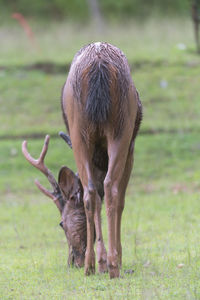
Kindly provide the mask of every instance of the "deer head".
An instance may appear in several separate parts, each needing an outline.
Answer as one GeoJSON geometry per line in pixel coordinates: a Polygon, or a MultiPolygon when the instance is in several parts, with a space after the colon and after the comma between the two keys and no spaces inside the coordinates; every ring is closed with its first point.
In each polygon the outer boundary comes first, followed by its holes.
{"type": "Polygon", "coordinates": [[[27,149],[27,141],[22,142],[22,151],[27,161],[43,173],[47,178],[53,188],[52,192],[43,187],[39,182],[40,181],[35,180],[35,183],[40,190],[42,192],[53,200],[57,207],[61,215],[61,220],[60,225],[63,229],[65,233],[68,242],[69,250],[68,265],[74,265],[81,268],[84,264],[85,255],[87,240],[86,218],[85,214],[83,200],[83,189],[80,181],[78,176],[71,170],[68,167],[64,166],[60,169],[58,179],[58,183],[49,169],[45,166],[44,161],[48,148],[50,138],[51,137],[47,135],[45,139],[44,145],[40,155],[37,160],[33,158],[30,154],[27,149]]]}

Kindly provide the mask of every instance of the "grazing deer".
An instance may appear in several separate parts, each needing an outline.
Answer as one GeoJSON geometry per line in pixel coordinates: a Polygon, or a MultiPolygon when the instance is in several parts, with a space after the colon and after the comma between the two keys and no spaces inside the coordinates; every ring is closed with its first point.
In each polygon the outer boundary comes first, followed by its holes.
{"type": "Polygon", "coordinates": [[[134,143],[142,117],[142,108],[137,91],[133,83],[127,59],[119,49],[107,43],[101,43],[97,42],[84,47],[75,55],[65,84],[62,93],[62,108],[64,120],[71,140],[74,155],[79,175],[83,190],[83,199],[86,217],[87,227],[87,244],[85,256],[85,274],[88,275],[95,272],[94,236],[96,232],[97,256],[98,264],[100,273],[106,271],[108,266],[110,278],[119,277],[119,267],[121,263],[122,252],[120,231],[122,214],[124,206],[125,194],[131,171],[133,162],[134,143]],[[104,195],[105,201],[108,223],[108,257],[103,243],[101,224],[101,199],[104,195]]]}
{"type": "Polygon", "coordinates": [[[133,84],[128,63],[124,55],[118,48],[106,43],[94,43],[83,48],[77,53],[72,63],[70,71],[62,92],[62,108],[64,120],[70,136],[63,133],[59,134],[73,150],[80,178],[67,167],[61,167],[57,183],[51,172],[44,164],[44,159],[48,148],[49,136],[46,137],[42,152],[38,160],[32,158],[27,149],[27,142],[23,141],[22,150],[24,155],[27,160],[47,177],[53,188],[53,192],[49,192],[36,180],[36,184],[43,193],[53,199],[59,210],[62,218],[61,225],[65,232],[69,247],[69,253],[68,264],[73,263],[77,266],[82,266],[85,258],[85,274],[88,275],[95,272],[95,258],[93,246],[96,237],[99,272],[106,272],[108,267],[111,278],[118,277],[122,254],[120,232],[122,211],[124,207],[125,192],[129,179],[133,162],[134,143],[142,117],[142,106],[137,92],[133,84]],[[108,219],[108,238],[109,242],[108,257],[104,246],[101,225],[101,202],[105,195],[106,210],[108,219]]]}

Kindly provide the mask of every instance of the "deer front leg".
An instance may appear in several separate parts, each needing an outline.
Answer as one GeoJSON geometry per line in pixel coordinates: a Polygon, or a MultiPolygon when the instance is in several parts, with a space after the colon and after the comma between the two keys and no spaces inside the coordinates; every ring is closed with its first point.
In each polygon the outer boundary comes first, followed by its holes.
{"type": "Polygon", "coordinates": [[[92,185],[93,184],[91,184],[84,188],[84,204],[87,222],[87,246],[85,256],[85,275],[95,274],[95,262],[94,243],[94,231],[95,229],[94,224],[94,220],[95,200],[95,190],[92,185]]]}
{"type": "Polygon", "coordinates": [[[84,193],[83,198],[86,217],[87,227],[87,244],[85,256],[85,275],[95,274],[95,263],[94,240],[94,234],[95,230],[94,223],[95,201],[96,193],[96,189],[94,184],[92,168],[91,157],[91,153],[93,153],[93,148],[88,148],[88,146],[83,142],[83,138],[80,133],[81,129],[74,127],[73,129],[71,125],[71,134],[73,150],[78,170],[79,175],[83,188],[84,193]]]}

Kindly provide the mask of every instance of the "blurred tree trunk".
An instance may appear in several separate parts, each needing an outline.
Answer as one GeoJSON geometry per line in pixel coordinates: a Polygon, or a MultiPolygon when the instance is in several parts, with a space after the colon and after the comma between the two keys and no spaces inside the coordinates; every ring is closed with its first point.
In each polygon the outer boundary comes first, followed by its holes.
{"type": "Polygon", "coordinates": [[[98,0],[87,0],[89,9],[90,11],[92,22],[95,24],[96,28],[97,29],[101,31],[103,28],[104,23],[98,0]]]}
{"type": "Polygon", "coordinates": [[[200,40],[199,33],[200,17],[200,0],[193,0],[192,3],[192,18],[194,23],[194,27],[195,39],[197,48],[197,52],[200,53],[200,40]]]}

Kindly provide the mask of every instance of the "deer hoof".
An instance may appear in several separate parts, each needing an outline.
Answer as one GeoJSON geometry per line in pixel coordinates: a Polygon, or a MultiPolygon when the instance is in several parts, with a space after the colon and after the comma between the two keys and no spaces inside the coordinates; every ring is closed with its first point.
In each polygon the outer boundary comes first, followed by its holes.
{"type": "Polygon", "coordinates": [[[89,275],[95,274],[95,267],[93,266],[87,266],[89,267],[85,267],[85,275],[87,276],[91,276],[89,275]]]}
{"type": "Polygon", "coordinates": [[[121,277],[120,276],[119,268],[117,267],[112,267],[114,266],[110,267],[109,266],[109,271],[110,279],[117,278],[121,277]]]}
{"type": "Polygon", "coordinates": [[[85,261],[85,275],[88,276],[94,274],[95,274],[95,256],[94,251],[92,254],[91,252],[89,256],[86,250],[85,261]]]}
{"type": "Polygon", "coordinates": [[[107,266],[107,262],[105,261],[101,262],[100,262],[98,266],[98,269],[99,273],[106,273],[108,270],[107,266]]]}

